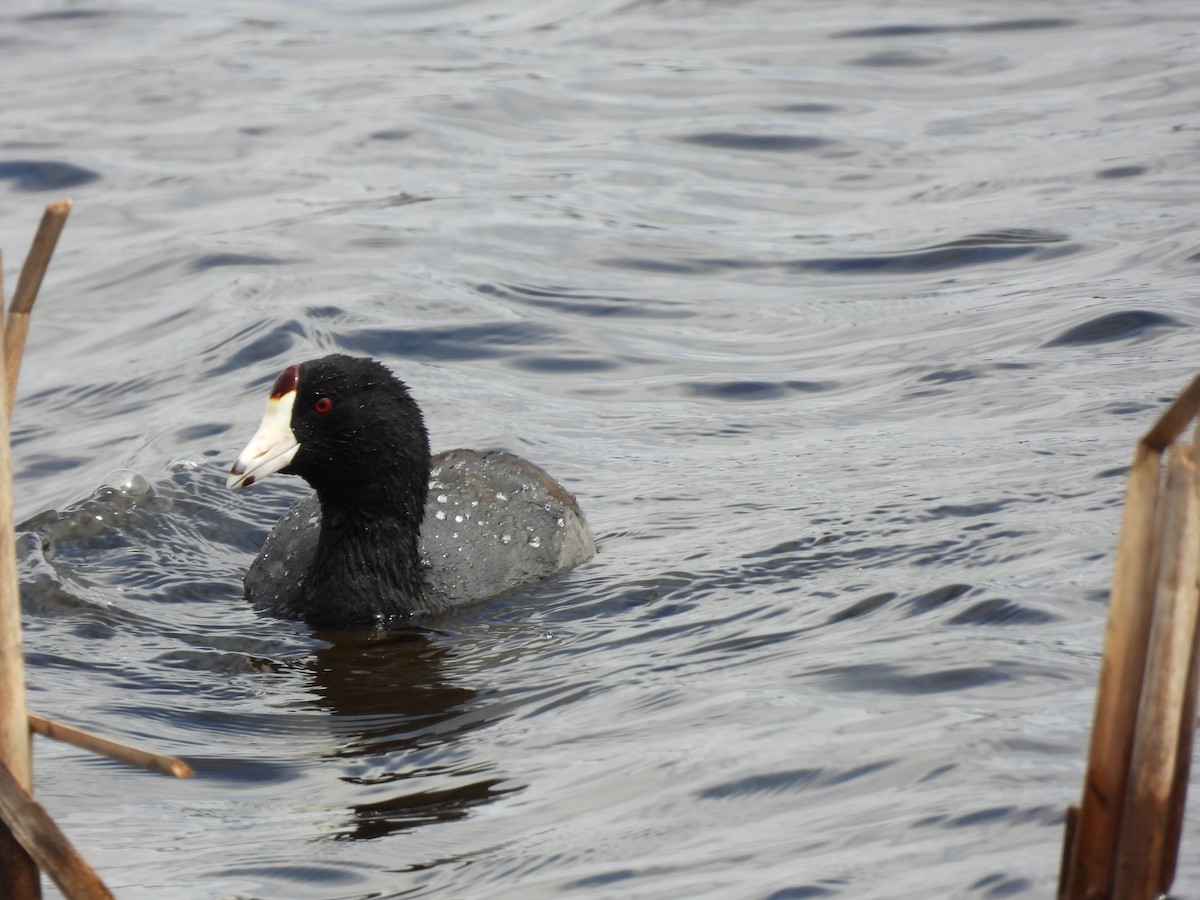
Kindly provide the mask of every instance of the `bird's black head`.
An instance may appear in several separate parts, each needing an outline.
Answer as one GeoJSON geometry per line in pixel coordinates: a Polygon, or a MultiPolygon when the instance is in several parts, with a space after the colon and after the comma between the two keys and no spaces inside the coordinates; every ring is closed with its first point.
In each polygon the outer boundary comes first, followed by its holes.
{"type": "Polygon", "coordinates": [[[424,504],[430,461],[428,437],[420,410],[402,382],[377,360],[334,354],[286,368],[275,381],[261,426],[232,469],[229,486],[239,488],[274,472],[300,475],[318,492],[323,506],[349,509],[400,505],[419,516],[424,504]]]}

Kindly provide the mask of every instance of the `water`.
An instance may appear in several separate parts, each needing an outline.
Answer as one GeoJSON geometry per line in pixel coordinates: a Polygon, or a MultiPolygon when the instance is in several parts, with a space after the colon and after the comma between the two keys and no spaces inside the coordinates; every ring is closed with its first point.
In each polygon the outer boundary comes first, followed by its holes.
{"type": "MultiPolygon", "coordinates": [[[[175,783],[38,740],[37,795],[122,898],[613,897],[1044,897],[1056,882],[1063,807],[1078,798],[1125,467],[1137,437],[1195,372],[1200,17],[1189,3],[982,4],[613,2],[263,3],[15,3],[0,13],[0,237],[9,289],[44,202],[68,194],[77,202],[34,316],[13,429],[31,707],[36,711],[187,758],[198,777],[175,783]],[[284,365],[332,349],[378,355],[399,371],[424,407],[435,448],[504,446],[543,465],[577,493],[602,547],[594,562],[525,596],[384,639],[325,634],[256,615],[240,600],[240,575],[299,486],[281,478],[232,495],[222,475],[256,425],[267,386],[284,365]]],[[[1175,892],[1200,892],[1200,820],[1192,804],[1175,892]]]]}

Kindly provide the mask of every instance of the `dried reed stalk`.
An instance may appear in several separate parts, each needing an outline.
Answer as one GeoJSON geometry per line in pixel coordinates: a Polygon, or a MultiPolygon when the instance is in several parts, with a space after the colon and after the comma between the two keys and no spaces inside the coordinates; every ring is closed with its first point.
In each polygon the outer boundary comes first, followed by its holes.
{"type": "Polygon", "coordinates": [[[1187,445],[1177,445],[1170,450],[1163,503],[1162,558],[1157,580],[1149,655],[1142,687],[1140,708],[1132,754],[1128,790],[1117,851],[1114,897],[1155,897],[1162,887],[1159,883],[1166,854],[1166,824],[1175,783],[1182,716],[1187,693],[1186,679],[1190,671],[1197,615],[1200,532],[1200,504],[1196,488],[1196,470],[1187,445]]]}
{"type": "Polygon", "coordinates": [[[30,313],[62,230],[72,207],[72,200],[62,199],[48,204],[23,265],[5,322],[4,335],[4,363],[7,385],[7,414],[10,419],[15,399],[20,365],[27,333],[30,313]]]}
{"type": "Polygon", "coordinates": [[[1183,430],[1191,420],[1195,418],[1200,410],[1200,375],[1198,375],[1189,384],[1172,402],[1152,428],[1142,439],[1142,443],[1161,453],[1182,434],[1183,430]]]}
{"type": "Polygon", "coordinates": [[[1176,753],[1176,770],[1168,807],[1164,841],[1165,849],[1158,882],[1164,894],[1174,881],[1182,835],[1197,717],[1197,683],[1200,678],[1200,617],[1197,617],[1192,638],[1191,659],[1186,678],[1186,695],[1183,707],[1179,732],[1179,743],[1176,753]]]}
{"type": "Polygon", "coordinates": [[[1068,865],[1069,879],[1060,896],[1074,900],[1104,897],[1112,880],[1112,862],[1125,792],[1151,618],[1155,517],[1159,488],[1161,452],[1141,443],[1136,448],[1127,487],[1110,600],[1104,652],[1097,696],[1085,786],[1068,865]]]}
{"type": "MultiPolygon", "coordinates": [[[[1174,881],[1184,821],[1187,791],[1190,775],[1197,711],[1197,692],[1200,681],[1200,615],[1195,621],[1186,685],[1186,694],[1183,706],[1178,748],[1176,754],[1176,771],[1169,804],[1165,839],[1166,847],[1159,882],[1165,891],[1174,881]]],[[[1193,464],[1200,473],[1200,421],[1193,434],[1191,457],[1193,464]]],[[[1196,487],[1200,491],[1200,477],[1196,487]]]]}
{"type": "Polygon", "coordinates": [[[1187,787],[1196,704],[1196,683],[1200,668],[1200,621],[1194,609],[1178,611],[1179,593],[1196,592],[1195,575],[1188,577],[1186,567],[1198,565],[1196,538],[1188,536],[1196,523],[1179,525],[1179,507],[1200,509],[1196,472],[1200,467],[1200,424],[1195,447],[1171,453],[1185,462],[1174,462],[1171,491],[1185,496],[1160,495],[1161,455],[1200,412],[1200,379],[1198,375],[1175,399],[1138,444],[1130,470],[1110,600],[1108,622],[1082,803],[1069,809],[1058,895],[1061,900],[1112,898],[1119,844],[1135,825],[1122,823],[1151,796],[1163,796],[1160,818],[1152,822],[1137,812],[1142,825],[1157,833],[1143,849],[1154,861],[1147,870],[1150,896],[1173,879],[1187,787]],[[1180,616],[1192,623],[1179,635],[1168,635],[1151,621],[1180,616]],[[1173,713],[1137,711],[1156,695],[1175,704],[1173,713]],[[1171,655],[1168,674],[1159,670],[1164,652],[1171,655]],[[1151,761],[1152,750],[1170,761],[1168,766],[1151,761]],[[1150,641],[1173,641],[1170,651],[1150,641]],[[1157,738],[1141,735],[1165,727],[1157,738]],[[1132,760],[1135,744],[1141,747],[1136,764],[1132,760]],[[1155,607],[1166,602],[1161,613],[1155,607]]]}
{"type": "MultiPolygon", "coordinates": [[[[27,721],[23,659],[23,647],[12,506],[12,484],[9,433],[8,390],[5,373],[0,366],[0,763],[21,788],[31,791],[32,777],[30,734],[27,721]]],[[[2,885],[14,900],[35,900],[41,896],[39,871],[34,860],[19,844],[13,828],[0,820],[0,872],[4,879],[2,885]]]]}
{"type": "Polygon", "coordinates": [[[18,781],[5,765],[0,764],[0,813],[6,821],[10,822],[13,833],[41,869],[51,878],[68,900],[110,900],[113,896],[91,867],[65,837],[44,809],[18,781]]]}
{"type": "MultiPolygon", "coordinates": [[[[31,729],[98,753],[178,777],[191,777],[192,769],[180,760],[146,751],[41,717],[28,715],[25,703],[23,655],[12,508],[12,484],[9,427],[30,313],[71,206],[70,199],[48,204],[20,275],[13,300],[4,321],[4,359],[0,369],[0,887],[4,900],[37,900],[41,895],[39,867],[51,877],[69,900],[102,900],[112,895],[31,794],[31,729]]],[[[0,266],[0,311],[3,307],[2,270],[0,266]]]]}
{"type": "Polygon", "coordinates": [[[30,713],[28,717],[30,729],[34,732],[116,760],[179,778],[189,778],[195,773],[185,762],[176,758],[154,753],[100,736],[85,730],[30,713]]]}

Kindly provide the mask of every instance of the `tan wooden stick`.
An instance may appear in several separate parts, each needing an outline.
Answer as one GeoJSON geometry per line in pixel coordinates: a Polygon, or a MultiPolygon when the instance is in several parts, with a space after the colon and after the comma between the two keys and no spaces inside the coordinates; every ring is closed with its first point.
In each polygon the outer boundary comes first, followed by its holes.
{"type": "Polygon", "coordinates": [[[42,807],[4,765],[0,762],[0,813],[22,845],[46,874],[53,880],[67,900],[110,900],[114,897],[100,878],[69,841],[42,807]]]}
{"type": "Polygon", "coordinates": [[[19,372],[28,326],[29,316],[51,258],[72,206],[72,200],[64,199],[48,204],[22,268],[5,322],[4,335],[4,365],[7,383],[7,405],[9,419],[14,404],[19,372]]]}
{"type": "Polygon", "coordinates": [[[1188,445],[1175,445],[1170,451],[1163,500],[1162,556],[1157,582],[1148,656],[1130,768],[1128,791],[1118,845],[1113,897],[1155,897],[1161,892],[1159,881],[1167,854],[1166,835],[1181,743],[1181,729],[1197,616],[1200,533],[1200,504],[1196,489],[1196,470],[1188,445]]]}
{"type": "Polygon", "coordinates": [[[1186,809],[1186,803],[1197,718],[1197,683],[1200,676],[1200,615],[1195,623],[1191,649],[1191,659],[1186,678],[1186,695],[1182,712],[1178,748],[1176,752],[1177,765],[1168,808],[1165,837],[1165,849],[1161,873],[1158,880],[1162,894],[1167,892],[1175,877],[1186,809]]]}
{"type": "MultiPolygon", "coordinates": [[[[1197,717],[1197,692],[1200,681],[1200,615],[1195,624],[1182,718],[1179,747],[1176,754],[1177,766],[1169,806],[1166,837],[1166,850],[1159,882],[1165,892],[1174,881],[1183,829],[1187,792],[1189,782],[1197,717]]],[[[1200,420],[1193,431],[1192,462],[1200,473],[1200,420]]],[[[1196,486],[1200,491],[1200,477],[1196,486]]]]}
{"type": "MultiPolygon", "coordinates": [[[[12,505],[12,485],[9,437],[8,392],[4,370],[0,366],[0,763],[20,787],[29,792],[32,784],[30,741],[26,707],[19,591],[17,576],[12,505]]],[[[37,865],[18,843],[14,824],[8,821],[8,828],[0,829],[0,891],[17,900],[35,900],[41,896],[37,865]]]]}
{"type": "Polygon", "coordinates": [[[1073,899],[1105,896],[1112,879],[1113,856],[1125,793],[1150,623],[1156,508],[1159,490],[1161,453],[1139,442],[1130,469],[1110,599],[1108,622],[1083,795],[1068,866],[1070,876],[1064,896],[1073,899]]]}
{"type": "Polygon", "coordinates": [[[154,753],[100,736],[82,729],[30,713],[28,717],[30,729],[34,732],[116,760],[179,778],[190,778],[194,773],[193,769],[180,759],[154,753]]]}

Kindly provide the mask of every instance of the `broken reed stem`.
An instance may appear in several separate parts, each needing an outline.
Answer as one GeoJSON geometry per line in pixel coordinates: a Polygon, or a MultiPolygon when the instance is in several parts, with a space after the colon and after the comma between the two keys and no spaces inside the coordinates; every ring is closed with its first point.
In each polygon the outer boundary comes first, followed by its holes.
{"type": "MultiPolygon", "coordinates": [[[[32,783],[31,745],[26,707],[19,595],[16,568],[12,500],[12,477],[9,429],[17,379],[31,310],[71,206],[71,200],[59,200],[47,206],[22,269],[12,303],[4,322],[4,365],[0,367],[0,765],[18,787],[30,792],[32,783]]],[[[41,897],[41,883],[37,862],[17,841],[16,828],[7,818],[0,822],[0,883],[15,900],[34,900],[41,897]]],[[[0,307],[3,303],[3,293],[0,289],[0,307]]]]}
{"type": "MultiPolygon", "coordinates": [[[[30,792],[32,783],[31,744],[26,709],[22,634],[15,550],[9,434],[8,395],[5,373],[0,366],[0,763],[21,788],[30,792]]],[[[15,843],[15,825],[0,829],[0,871],[9,895],[17,900],[40,897],[40,879],[36,862],[15,843]]]]}
{"type": "Polygon", "coordinates": [[[63,834],[45,810],[17,780],[5,765],[0,764],[0,813],[24,848],[69,900],[110,900],[113,895],[90,866],[63,834]]]}
{"type": "Polygon", "coordinates": [[[72,205],[71,199],[62,199],[48,204],[23,265],[5,322],[4,333],[4,363],[7,385],[7,414],[10,419],[15,399],[19,372],[28,326],[30,313],[72,205]]]}
{"type": "Polygon", "coordinates": [[[1180,436],[1188,423],[1200,413],[1200,375],[1197,375],[1167,408],[1152,428],[1142,439],[1142,443],[1154,450],[1161,453],[1180,436]]]}
{"type": "MultiPolygon", "coordinates": [[[[180,760],[145,751],[41,717],[29,715],[26,709],[22,638],[13,523],[11,456],[9,428],[30,313],[72,204],[69,198],[48,204],[19,277],[17,288],[3,324],[4,361],[0,368],[0,895],[6,900],[38,900],[41,896],[40,868],[56,883],[68,900],[105,900],[113,895],[32,796],[31,730],[116,759],[182,778],[192,776],[192,769],[180,760]]],[[[3,309],[3,272],[0,264],[0,313],[3,309]]]]}
{"type": "Polygon", "coordinates": [[[1150,646],[1130,767],[1129,784],[1118,848],[1114,889],[1115,897],[1153,897],[1160,893],[1159,879],[1166,856],[1165,832],[1176,774],[1182,714],[1187,692],[1185,680],[1190,671],[1197,612],[1197,575],[1199,567],[1196,550],[1200,545],[1200,505],[1196,491],[1196,470],[1190,455],[1190,445],[1176,445],[1170,450],[1163,503],[1162,558],[1156,586],[1150,646]]]}
{"type": "MultiPolygon", "coordinates": [[[[1174,774],[1167,803],[1163,837],[1164,843],[1161,866],[1156,882],[1160,890],[1165,893],[1174,881],[1183,829],[1196,723],[1198,685],[1200,681],[1200,616],[1194,616],[1178,731],[1178,743],[1174,757],[1174,774]]],[[[1178,396],[1143,440],[1160,446],[1178,439],[1189,418],[1195,419],[1190,456],[1193,467],[1200,473],[1200,375],[1178,396]]],[[[1197,475],[1192,487],[1200,496],[1200,474],[1197,475]]]]}
{"type": "Polygon", "coordinates": [[[1174,881],[1183,829],[1196,723],[1197,695],[1197,682],[1200,677],[1200,617],[1196,617],[1191,640],[1190,657],[1185,686],[1186,692],[1181,718],[1178,747],[1176,751],[1176,769],[1169,799],[1165,835],[1165,850],[1158,882],[1164,894],[1174,881]]]}
{"type": "MultiPolygon", "coordinates": [[[[1198,679],[1200,681],[1200,615],[1194,622],[1179,733],[1179,744],[1175,753],[1176,766],[1167,811],[1164,854],[1158,883],[1165,892],[1173,882],[1176,871],[1186,809],[1186,799],[1190,775],[1196,720],[1198,679]]],[[[1190,462],[1200,472],[1200,420],[1194,428],[1190,462]]],[[[1200,474],[1193,488],[1200,493],[1200,474]]]]}
{"type": "MultiPolygon", "coordinates": [[[[1198,615],[1194,629],[1180,732],[1180,741],[1176,756],[1177,766],[1169,804],[1166,837],[1166,849],[1159,881],[1164,890],[1173,883],[1177,866],[1179,849],[1181,842],[1196,726],[1198,684],[1200,684],[1200,617],[1198,615]]],[[[1199,473],[1200,469],[1200,421],[1197,422],[1193,432],[1191,458],[1199,473]]],[[[1198,473],[1196,488],[1200,492],[1200,474],[1198,473]]]]}
{"type": "Polygon", "coordinates": [[[1069,864],[1070,880],[1063,896],[1072,900],[1105,896],[1112,881],[1113,856],[1125,793],[1150,623],[1156,508],[1159,491],[1161,453],[1139,442],[1130,469],[1111,592],[1105,642],[1082,801],[1069,864]]]}
{"type": "Polygon", "coordinates": [[[176,758],[154,753],[100,736],[79,728],[33,714],[28,714],[29,727],[34,732],[116,760],[178,778],[189,778],[195,773],[185,762],[176,758]]]}
{"type": "Polygon", "coordinates": [[[1067,896],[1067,889],[1070,882],[1071,867],[1074,861],[1078,824],[1080,816],[1080,807],[1076,805],[1069,805],[1066,810],[1064,822],[1064,837],[1059,870],[1058,890],[1056,894],[1057,900],[1064,900],[1067,896]]]}

